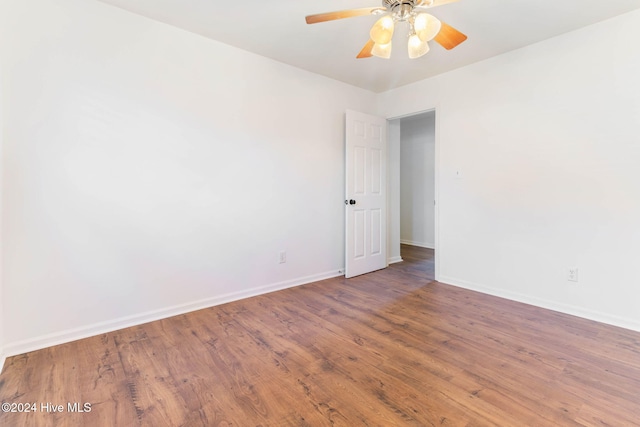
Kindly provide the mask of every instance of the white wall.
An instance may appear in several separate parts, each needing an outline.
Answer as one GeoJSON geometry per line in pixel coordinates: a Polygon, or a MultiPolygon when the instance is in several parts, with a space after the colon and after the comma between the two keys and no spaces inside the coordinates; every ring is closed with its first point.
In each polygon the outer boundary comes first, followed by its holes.
{"type": "Polygon", "coordinates": [[[3,2],[3,12],[12,16],[1,35],[7,41],[3,102],[5,106],[5,175],[3,236],[6,250],[3,276],[6,318],[13,327],[5,332],[5,351],[12,354],[171,314],[334,275],[343,267],[344,113],[347,108],[375,114],[376,98],[374,94],[191,34],[91,0],[12,0],[3,2]],[[287,264],[278,264],[278,251],[287,250],[287,264]]]}
{"type": "MultiPolygon", "coordinates": [[[[2,371],[5,359],[4,342],[4,308],[3,283],[3,237],[2,233],[3,213],[2,205],[3,201],[3,165],[4,161],[3,152],[4,128],[3,111],[3,83],[3,64],[4,62],[2,54],[2,42],[0,42],[0,374],[2,371]]],[[[0,19],[0,24],[1,26],[4,20],[0,19]]]]}
{"type": "Polygon", "coordinates": [[[628,44],[630,40],[640,40],[640,10],[424,81],[382,94],[379,100],[389,118],[438,107],[439,187],[439,262],[442,281],[640,330],[640,271],[635,266],[640,256],[640,83],[640,54],[628,44]],[[567,268],[579,267],[579,283],[567,282],[567,268]]]}
{"type": "Polygon", "coordinates": [[[400,186],[401,190],[400,205],[400,235],[401,243],[430,248],[435,248],[435,214],[434,210],[435,190],[435,111],[428,112],[400,119],[401,127],[400,162],[400,186]]]}

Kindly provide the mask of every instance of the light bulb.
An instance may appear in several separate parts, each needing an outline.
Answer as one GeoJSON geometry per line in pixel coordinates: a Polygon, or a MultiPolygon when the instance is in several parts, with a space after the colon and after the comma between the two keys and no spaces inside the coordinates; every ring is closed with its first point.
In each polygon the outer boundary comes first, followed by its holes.
{"type": "Polygon", "coordinates": [[[380,58],[389,59],[391,54],[392,43],[390,41],[389,43],[383,44],[375,43],[371,51],[372,55],[373,55],[380,58]]]}
{"type": "Polygon", "coordinates": [[[417,36],[423,41],[429,41],[433,39],[441,30],[441,23],[438,19],[431,15],[426,13],[420,13],[415,17],[414,22],[414,28],[417,36]]]}
{"type": "Polygon", "coordinates": [[[389,43],[392,38],[394,30],[394,23],[393,18],[389,15],[385,15],[376,22],[371,29],[370,34],[371,39],[377,44],[383,45],[389,43]]]}
{"type": "Polygon", "coordinates": [[[422,56],[426,54],[430,49],[427,41],[422,41],[415,33],[409,37],[408,44],[408,54],[409,58],[414,59],[422,56]]]}

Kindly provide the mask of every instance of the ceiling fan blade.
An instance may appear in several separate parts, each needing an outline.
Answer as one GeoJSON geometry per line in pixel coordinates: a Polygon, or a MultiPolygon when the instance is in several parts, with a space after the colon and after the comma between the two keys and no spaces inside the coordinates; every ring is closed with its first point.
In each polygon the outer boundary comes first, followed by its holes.
{"type": "Polygon", "coordinates": [[[440,32],[435,36],[434,40],[446,49],[449,50],[454,48],[467,39],[467,36],[462,33],[454,28],[443,22],[441,22],[442,26],[440,32]]]}
{"type": "Polygon", "coordinates": [[[312,15],[306,16],[306,23],[311,24],[335,20],[354,17],[361,16],[370,15],[373,11],[378,10],[386,10],[385,8],[379,7],[373,7],[369,8],[365,8],[345,10],[312,15]]]}
{"type": "Polygon", "coordinates": [[[358,59],[371,57],[373,56],[371,52],[373,47],[375,43],[374,41],[370,39],[356,57],[358,59]]]}
{"type": "Polygon", "coordinates": [[[421,8],[431,8],[459,1],[460,0],[431,0],[433,1],[427,0],[422,0],[418,5],[417,3],[416,7],[421,8]]]}

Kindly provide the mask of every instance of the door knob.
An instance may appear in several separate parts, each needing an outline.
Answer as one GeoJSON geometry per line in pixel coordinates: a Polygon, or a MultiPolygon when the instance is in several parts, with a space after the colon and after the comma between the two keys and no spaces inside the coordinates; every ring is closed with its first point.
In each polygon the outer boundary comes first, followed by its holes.
{"type": "Polygon", "coordinates": [[[355,205],[356,203],[357,202],[353,199],[350,199],[349,202],[350,205],[355,205]]]}

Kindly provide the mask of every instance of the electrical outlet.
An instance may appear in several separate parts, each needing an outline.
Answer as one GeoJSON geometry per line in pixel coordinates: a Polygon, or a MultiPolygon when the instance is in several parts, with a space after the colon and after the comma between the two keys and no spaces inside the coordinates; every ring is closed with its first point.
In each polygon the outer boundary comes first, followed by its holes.
{"type": "Polygon", "coordinates": [[[578,268],[576,267],[569,267],[568,270],[567,280],[570,281],[574,282],[578,282],[578,268]]]}
{"type": "Polygon", "coordinates": [[[279,263],[286,263],[287,260],[287,256],[286,251],[280,251],[279,254],[279,263]]]}

